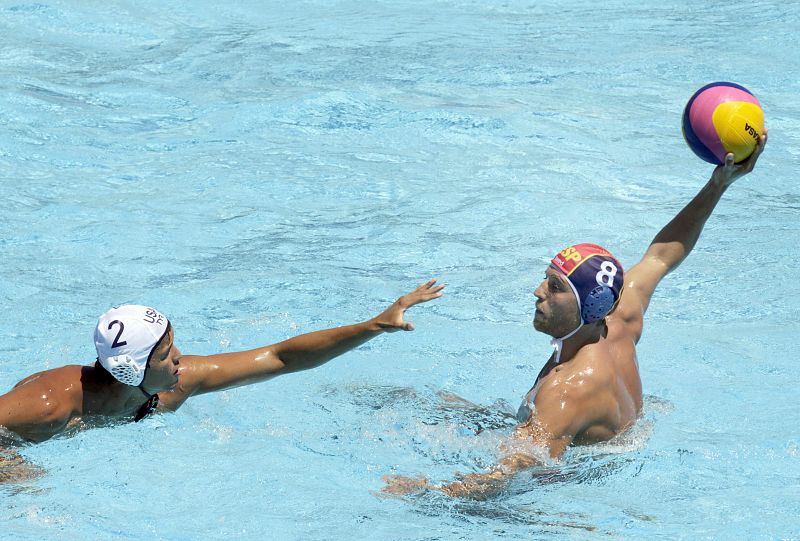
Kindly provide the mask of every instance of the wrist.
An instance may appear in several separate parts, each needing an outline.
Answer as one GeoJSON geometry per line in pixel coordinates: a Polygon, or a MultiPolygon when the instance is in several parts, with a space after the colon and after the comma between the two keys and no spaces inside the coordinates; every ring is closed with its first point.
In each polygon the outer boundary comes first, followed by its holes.
{"type": "Polygon", "coordinates": [[[372,333],[376,335],[381,334],[386,331],[387,326],[385,323],[381,323],[380,316],[377,316],[363,323],[362,324],[366,332],[372,333]]]}
{"type": "Polygon", "coordinates": [[[706,186],[705,189],[717,198],[721,197],[728,188],[735,180],[728,177],[720,176],[713,174],[706,186]]]}

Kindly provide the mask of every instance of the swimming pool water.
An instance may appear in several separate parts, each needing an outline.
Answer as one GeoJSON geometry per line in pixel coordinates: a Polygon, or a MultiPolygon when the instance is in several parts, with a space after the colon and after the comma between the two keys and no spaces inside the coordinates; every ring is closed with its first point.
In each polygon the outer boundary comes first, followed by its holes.
{"type": "Polygon", "coordinates": [[[51,2],[2,4],[0,20],[0,385],[4,391],[33,371],[94,360],[91,336],[97,316],[112,305],[131,302],[153,305],[171,317],[182,352],[201,354],[254,347],[312,330],[366,319],[431,275],[447,283],[446,297],[408,313],[416,332],[384,336],[320,369],[189,401],[177,414],[84,432],[21,450],[26,459],[47,471],[39,480],[0,486],[1,539],[800,539],[800,498],[795,346],[800,311],[796,302],[800,136],[796,55],[799,2],[579,2],[238,2],[51,2]],[[632,432],[608,444],[570,450],[562,465],[521,476],[503,497],[471,503],[432,495],[403,499],[379,498],[382,474],[426,474],[437,480],[488,467],[505,429],[474,435],[475,416],[440,405],[439,391],[453,392],[498,412],[514,410],[549,353],[548,341],[531,329],[533,290],[554,251],[585,240],[609,246],[626,266],[634,263],[658,230],[695,194],[712,170],[692,155],[679,135],[682,108],[695,89],[713,80],[733,80],[753,90],[765,108],[771,141],[755,172],[727,192],[690,259],[661,285],[651,306],[639,352],[645,398],[645,416],[632,432]]]}

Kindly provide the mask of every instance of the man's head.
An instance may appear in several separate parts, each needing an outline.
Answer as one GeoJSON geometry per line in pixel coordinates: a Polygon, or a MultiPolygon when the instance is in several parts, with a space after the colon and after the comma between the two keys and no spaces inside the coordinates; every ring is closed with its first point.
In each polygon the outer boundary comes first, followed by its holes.
{"type": "Polygon", "coordinates": [[[173,334],[171,326],[167,318],[152,308],[138,305],[126,305],[110,309],[100,317],[94,335],[99,363],[117,380],[127,385],[138,386],[158,392],[172,387],[178,380],[177,368],[179,352],[173,346],[173,334]]]}
{"type": "Polygon", "coordinates": [[[534,328],[556,338],[562,339],[572,335],[585,324],[590,324],[601,320],[614,309],[620,297],[623,283],[623,268],[610,252],[595,244],[579,244],[567,248],[558,253],[553,259],[545,274],[545,279],[535,292],[537,298],[534,328]]]}

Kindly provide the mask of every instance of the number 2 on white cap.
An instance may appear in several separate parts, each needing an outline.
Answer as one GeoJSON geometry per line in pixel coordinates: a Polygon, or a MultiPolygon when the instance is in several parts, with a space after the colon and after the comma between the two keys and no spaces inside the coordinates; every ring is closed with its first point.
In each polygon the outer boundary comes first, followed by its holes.
{"type": "Polygon", "coordinates": [[[124,324],[118,320],[114,320],[108,325],[108,330],[110,330],[116,325],[114,324],[119,324],[119,330],[112,344],[111,349],[127,345],[127,341],[119,341],[120,338],[124,329],[124,324]]]}

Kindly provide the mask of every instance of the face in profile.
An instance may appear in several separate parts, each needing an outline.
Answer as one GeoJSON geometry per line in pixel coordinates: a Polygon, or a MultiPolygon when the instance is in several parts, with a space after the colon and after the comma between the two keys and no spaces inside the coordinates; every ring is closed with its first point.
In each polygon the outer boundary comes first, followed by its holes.
{"type": "Polygon", "coordinates": [[[170,389],[176,385],[179,379],[179,361],[181,354],[179,350],[174,345],[174,333],[171,325],[169,323],[167,331],[155,347],[150,356],[147,369],[144,380],[142,384],[144,388],[152,392],[164,391],[170,389]]]}
{"type": "Polygon", "coordinates": [[[580,326],[581,320],[576,297],[566,278],[552,267],[547,267],[544,279],[534,293],[536,299],[536,309],[533,324],[536,330],[557,338],[565,336],[580,326]]]}

